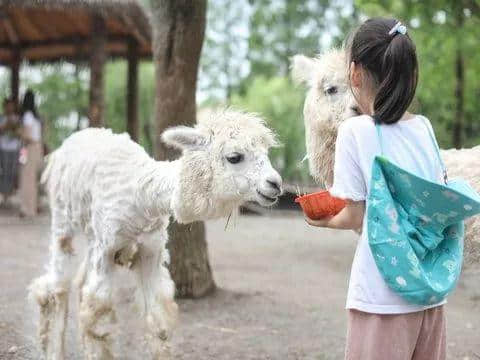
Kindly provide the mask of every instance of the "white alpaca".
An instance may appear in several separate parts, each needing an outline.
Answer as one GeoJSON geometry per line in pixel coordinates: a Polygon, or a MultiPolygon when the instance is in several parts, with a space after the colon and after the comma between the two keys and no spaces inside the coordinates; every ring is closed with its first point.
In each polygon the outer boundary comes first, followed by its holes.
{"type": "MultiPolygon", "coordinates": [[[[306,145],[310,171],[317,181],[328,187],[332,185],[335,147],[338,125],[347,118],[358,115],[358,108],[348,86],[347,64],[344,50],[331,50],[316,58],[311,58],[301,55],[294,56],[292,64],[292,76],[297,82],[307,84],[308,90],[304,106],[304,119],[306,135],[306,145]]],[[[469,181],[476,190],[480,192],[480,145],[470,149],[454,150],[441,150],[441,155],[446,165],[450,178],[461,177],[469,181]]],[[[465,246],[465,257],[467,263],[480,263],[480,217],[469,218],[466,223],[465,246]]]]}
{"type": "Polygon", "coordinates": [[[137,280],[139,304],[147,326],[148,336],[155,359],[168,352],[167,342],[176,319],[177,307],[174,301],[174,286],[167,268],[169,254],[165,247],[168,237],[166,229],[171,215],[179,222],[184,223],[227,216],[245,201],[256,201],[265,206],[273,205],[281,193],[282,179],[272,167],[268,155],[268,149],[276,144],[275,136],[259,117],[246,113],[224,110],[213,113],[207,118],[201,119],[195,128],[178,126],[167,130],[161,135],[164,142],[183,151],[181,158],[175,161],[155,161],[125,134],[117,135],[106,129],[86,129],[71,136],[51,156],[43,177],[47,184],[52,217],[51,232],[50,261],[45,275],[35,280],[30,287],[30,294],[40,306],[39,336],[43,354],[48,359],[64,359],[64,336],[71,276],[68,266],[73,254],[72,239],[76,231],[83,231],[88,238],[87,254],[78,275],[79,307],[79,319],[85,354],[88,359],[112,359],[110,326],[116,317],[112,304],[112,274],[121,259],[129,258],[134,247],[137,254],[131,268],[137,280]]]}

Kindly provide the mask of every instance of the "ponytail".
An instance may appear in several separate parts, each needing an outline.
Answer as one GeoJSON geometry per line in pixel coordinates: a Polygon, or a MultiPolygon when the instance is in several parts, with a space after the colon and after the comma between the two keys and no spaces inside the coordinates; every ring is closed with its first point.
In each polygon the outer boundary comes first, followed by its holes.
{"type": "Polygon", "coordinates": [[[377,123],[393,124],[400,120],[410,105],[414,97],[418,80],[418,66],[415,45],[405,31],[401,32],[395,31],[399,24],[395,19],[373,18],[362,24],[355,34],[350,45],[351,61],[361,65],[371,76],[376,84],[376,93],[373,106],[374,112],[373,117],[377,123]]]}

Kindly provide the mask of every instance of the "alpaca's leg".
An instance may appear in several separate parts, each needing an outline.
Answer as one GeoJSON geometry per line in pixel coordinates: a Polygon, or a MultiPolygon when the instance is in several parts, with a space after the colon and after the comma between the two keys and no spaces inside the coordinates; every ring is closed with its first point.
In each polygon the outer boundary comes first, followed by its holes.
{"type": "MultiPolygon", "coordinates": [[[[81,263],[77,271],[77,273],[74,280],[74,284],[77,294],[77,309],[79,309],[80,310],[82,302],[82,290],[85,284],[86,279],[87,275],[87,271],[88,257],[86,257],[81,263]]],[[[79,344],[80,342],[83,346],[83,335],[81,331],[78,332],[78,336],[79,344]]]]}
{"type": "Polygon", "coordinates": [[[29,288],[29,296],[37,302],[40,308],[40,315],[38,332],[41,348],[45,358],[49,360],[54,359],[64,359],[64,336],[68,311],[68,296],[70,288],[71,274],[71,266],[70,262],[73,254],[72,241],[72,233],[67,220],[63,217],[61,209],[52,211],[52,235],[50,249],[50,260],[46,274],[34,280],[29,288]]]}
{"type": "Polygon", "coordinates": [[[77,279],[77,283],[80,287],[79,292],[79,318],[81,335],[86,359],[100,359],[104,360],[113,359],[111,348],[112,336],[111,337],[112,325],[115,321],[115,315],[112,300],[112,284],[113,260],[109,253],[98,250],[97,251],[91,250],[86,259],[82,265],[77,279]]]}
{"type": "Polygon", "coordinates": [[[175,287],[165,263],[168,262],[168,251],[162,246],[151,246],[143,243],[139,245],[138,256],[133,268],[138,282],[138,302],[146,323],[147,329],[147,341],[150,343],[155,359],[164,359],[170,357],[169,341],[177,318],[177,306],[174,300],[174,291],[175,287]]]}

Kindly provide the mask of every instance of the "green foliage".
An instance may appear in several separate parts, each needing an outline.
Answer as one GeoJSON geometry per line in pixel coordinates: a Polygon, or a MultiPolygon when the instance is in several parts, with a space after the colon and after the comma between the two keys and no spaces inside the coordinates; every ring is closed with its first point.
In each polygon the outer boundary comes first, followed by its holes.
{"type": "Polygon", "coordinates": [[[279,169],[285,180],[290,181],[301,181],[305,182],[308,178],[308,171],[305,163],[300,163],[305,154],[305,145],[304,130],[302,112],[304,96],[304,92],[294,87],[290,80],[284,77],[277,77],[267,78],[263,76],[259,76],[254,79],[246,90],[244,96],[234,95],[232,99],[232,104],[237,107],[253,112],[257,112],[263,115],[267,119],[268,125],[276,131],[282,144],[281,147],[272,150],[272,157],[275,168],[279,169]]]}
{"type": "Polygon", "coordinates": [[[207,100],[223,100],[228,102],[233,92],[243,92],[249,86],[249,82],[257,76],[288,76],[290,59],[294,55],[300,53],[313,56],[327,46],[340,44],[344,37],[345,29],[350,28],[358,22],[357,14],[350,0],[209,0],[206,36],[201,62],[200,87],[202,99],[206,93],[207,100]]]}
{"type": "Polygon", "coordinates": [[[199,86],[200,90],[208,93],[209,100],[220,100],[224,99],[229,100],[232,94],[238,86],[241,81],[247,74],[249,70],[247,64],[246,59],[248,48],[248,37],[246,25],[248,21],[248,5],[247,0],[210,0],[207,15],[207,24],[204,47],[200,69],[199,86]]]}
{"type": "Polygon", "coordinates": [[[2,100],[11,95],[10,87],[9,76],[8,72],[3,69],[3,71],[0,71],[0,100],[2,100]]]}
{"type": "Polygon", "coordinates": [[[285,0],[281,1],[259,0],[250,0],[252,7],[252,15],[250,19],[249,56],[252,74],[257,75],[273,76],[279,74],[284,76],[288,75],[290,58],[297,53],[304,53],[310,55],[317,53],[320,47],[321,32],[326,28],[326,20],[325,13],[330,7],[331,0],[285,0]]]}
{"type": "Polygon", "coordinates": [[[64,138],[69,135],[79,127],[79,122],[86,116],[88,100],[88,89],[87,72],[82,68],[71,65],[58,65],[28,68],[27,71],[22,73],[22,81],[26,88],[31,88],[36,95],[36,99],[39,113],[44,122],[46,138],[45,140],[49,147],[54,148],[59,146],[64,138]]]}
{"type": "MultiPolygon", "coordinates": [[[[124,61],[116,61],[108,64],[106,68],[105,86],[106,102],[105,121],[107,126],[112,128],[115,133],[126,132],[126,108],[127,104],[126,100],[127,88],[127,63],[124,61]]],[[[154,68],[151,62],[140,63],[139,70],[139,101],[138,106],[140,130],[140,143],[146,148],[147,152],[152,153],[153,149],[153,145],[151,135],[154,132],[151,130],[152,126],[155,94],[154,87],[154,68]]]]}

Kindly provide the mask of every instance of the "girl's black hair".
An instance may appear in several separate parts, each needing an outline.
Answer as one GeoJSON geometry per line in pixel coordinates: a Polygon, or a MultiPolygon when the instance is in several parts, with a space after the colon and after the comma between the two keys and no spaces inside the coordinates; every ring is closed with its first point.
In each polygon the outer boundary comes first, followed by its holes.
{"type": "Polygon", "coordinates": [[[373,117],[377,123],[393,124],[397,122],[406,112],[414,97],[418,79],[418,66],[415,45],[408,35],[397,32],[389,34],[390,30],[397,24],[398,20],[383,18],[372,18],[363,23],[354,34],[350,42],[350,61],[360,65],[372,77],[376,87],[376,93],[373,106],[374,112],[373,117]]]}
{"type": "Polygon", "coordinates": [[[25,94],[23,100],[21,110],[21,115],[23,116],[26,112],[31,111],[35,117],[35,118],[39,119],[35,103],[35,96],[32,90],[28,89],[25,94]]]}

